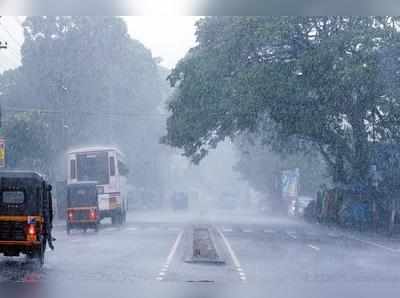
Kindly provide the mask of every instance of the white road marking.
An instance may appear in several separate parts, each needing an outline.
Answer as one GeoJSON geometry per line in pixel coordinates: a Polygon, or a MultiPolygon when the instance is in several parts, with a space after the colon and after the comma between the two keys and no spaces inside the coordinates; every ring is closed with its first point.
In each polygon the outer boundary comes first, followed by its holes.
{"type": "Polygon", "coordinates": [[[263,230],[264,233],[275,233],[275,231],[271,230],[263,230]]]}
{"type": "Polygon", "coordinates": [[[129,231],[136,231],[137,229],[137,227],[130,227],[126,229],[129,231]]]}
{"type": "Polygon", "coordinates": [[[388,247],[378,243],[376,243],[372,241],[361,239],[354,236],[344,235],[342,236],[345,236],[347,238],[361,242],[367,244],[392,252],[399,253],[400,251],[400,249],[396,249],[388,247]]]}
{"type": "Polygon", "coordinates": [[[307,246],[317,251],[318,251],[321,249],[318,247],[310,244],[307,246]]]}
{"type": "Polygon", "coordinates": [[[245,233],[250,233],[253,231],[250,229],[243,229],[242,231],[245,233]]]}
{"type": "Polygon", "coordinates": [[[175,254],[180,242],[183,235],[183,231],[181,231],[178,235],[173,245],[165,263],[163,267],[160,271],[158,277],[156,278],[158,281],[162,281],[168,270],[169,265],[170,265],[173,258],[175,254]]]}
{"type": "Polygon", "coordinates": [[[217,230],[223,241],[228,250],[229,253],[231,257],[236,270],[239,272],[239,276],[240,280],[245,281],[247,280],[246,275],[241,267],[240,263],[236,255],[227,239],[219,229],[217,230]]]}
{"type": "Polygon", "coordinates": [[[231,232],[234,230],[231,228],[223,228],[223,230],[222,228],[223,232],[231,232]]]}
{"type": "Polygon", "coordinates": [[[287,235],[293,239],[295,239],[296,241],[297,237],[296,237],[294,232],[287,232],[287,235]]]}

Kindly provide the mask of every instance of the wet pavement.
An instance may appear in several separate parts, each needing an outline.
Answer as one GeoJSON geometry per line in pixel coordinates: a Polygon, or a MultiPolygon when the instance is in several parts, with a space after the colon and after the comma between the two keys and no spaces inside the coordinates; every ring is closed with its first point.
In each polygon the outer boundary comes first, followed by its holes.
{"type": "Polygon", "coordinates": [[[66,234],[63,223],[57,223],[54,234],[57,239],[55,251],[47,251],[45,264],[42,268],[35,262],[22,257],[14,258],[0,257],[0,297],[52,297],[56,298],[76,297],[231,297],[375,297],[384,293],[398,293],[400,282],[400,242],[381,237],[347,232],[305,223],[298,220],[277,218],[259,214],[244,214],[228,213],[214,214],[167,213],[130,213],[126,226],[116,227],[105,223],[99,232],[73,231],[71,235],[66,234]],[[185,263],[193,239],[184,232],[195,223],[212,225],[217,231],[213,240],[226,264],[185,263]]]}

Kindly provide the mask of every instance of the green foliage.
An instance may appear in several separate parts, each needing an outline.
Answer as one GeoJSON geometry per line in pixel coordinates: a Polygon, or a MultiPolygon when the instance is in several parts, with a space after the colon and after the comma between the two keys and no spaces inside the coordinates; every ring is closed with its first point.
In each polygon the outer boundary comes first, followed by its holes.
{"type": "Polygon", "coordinates": [[[309,148],[305,151],[287,154],[277,153],[269,146],[263,144],[259,136],[241,136],[235,140],[235,144],[238,149],[240,158],[235,168],[250,184],[253,188],[261,192],[269,195],[270,201],[276,200],[280,200],[280,196],[281,186],[279,182],[283,170],[299,168],[300,172],[299,191],[301,195],[315,196],[321,185],[330,183],[328,176],[326,165],[321,156],[314,148],[309,148]]]}
{"type": "MultiPolygon", "coordinates": [[[[13,122],[24,111],[42,111],[41,117],[14,123],[20,131],[28,130],[33,133],[30,139],[14,136],[8,136],[13,130],[7,130],[6,136],[12,149],[8,154],[12,160],[31,159],[31,168],[36,159],[47,166],[46,171],[60,172],[60,178],[65,177],[60,162],[67,148],[77,146],[111,144],[119,146],[123,151],[128,153],[128,162],[131,168],[138,169],[131,172],[134,183],[142,185],[149,176],[157,187],[160,183],[157,169],[144,166],[145,162],[157,163],[154,157],[159,148],[156,140],[160,137],[163,120],[158,111],[162,98],[159,69],[150,52],[140,42],[130,38],[123,19],[114,17],[27,17],[23,25],[25,38],[22,48],[22,67],[5,73],[0,78],[1,103],[4,109],[3,114],[13,122]],[[32,156],[31,148],[42,148],[43,155],[32,156]],[[42,126],[46,126],[46,132],[43,136],[40,132],[42,126]]],[[[9,165],[18,165],[12,161],[9,165]]]]}
{"type": "Polygon", "coordinates": [[[335,182],[350,183],[366,183],[371,159],[371,142],[398,142],[399,121],[399,88],[399,18],[391,17],[214,17],[202,19],[197,25],[197,44],[180,62],[169,77],[171,84],[178,89],[175,96],[168,105],[172,114],[167,123],[168,133],[163,139],[164,143],[184,149],[185,154],[197,163],[209,150],[226,137],[233,137],[242,133],[255,132],[261,129],[272,147],[279,152],[286,150],[287,141],[305,142],[317,147],[329,166],[335,182]]]}
{"type": "Polygon", "coordinates": [[[22,169],[33,168],[45,174],[49,175],[49,170],[48,165],[54,156],[53,148],[48,139],[48,126],[39,113],[21,113],[8,119],[7,123],[5,124],[4,133],[6,137],[6,161],[7,167],[22,169]]]}

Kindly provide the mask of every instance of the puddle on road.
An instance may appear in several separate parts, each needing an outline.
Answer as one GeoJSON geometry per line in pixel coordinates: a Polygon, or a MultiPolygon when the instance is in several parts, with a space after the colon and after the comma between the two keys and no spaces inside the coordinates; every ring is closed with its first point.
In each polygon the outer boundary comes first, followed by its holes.
{"type": "Polygon", "coordinates": [[[34,260],[30,260],[23,257],[7,259],[0,258],[0,282],[27,283],[38,283],[43,278],[44,274],[44,269],[40,267],[39,263],[34,260]]]}

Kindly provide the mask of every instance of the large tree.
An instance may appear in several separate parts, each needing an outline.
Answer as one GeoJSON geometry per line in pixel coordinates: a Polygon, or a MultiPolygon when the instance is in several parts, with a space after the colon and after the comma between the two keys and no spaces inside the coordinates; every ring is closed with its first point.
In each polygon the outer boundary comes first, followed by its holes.
{"type": "MultiPolygon", "coordinates": [[[[56,161],[61,160],[67,147],[83,145],[114,144],[127,153],[128,161],[131,168],[132,182],[142,186],[147,183],[155,187],[159,185],[157,153],[159,149],[157,141],[161,133],[163,121],[158,109],[162,99],[158,66],[149,50],[138,41],[130,38],[125,23],[121,18],[113,17],[28,17],[23,24],[25,40],[21,50],[22,56],[22,67],[5,73],[0,78],[0,91],[4,117],[11,120],[15,119],[12,115],[29,112],[38,112],[41,116],[34,121],[42,121],[47,128],[47,143],[54,147],[46,165],[59,170],[60,178],[64,176],[56,161]],[[147,166],[150,161],[154,166],[147,166]]],[[[30,148],[26,147],[26,151],[9,151],[18,155],[9,158],[17,160],[28,158],[30,148]]],[[[8,138],[9,146],[24,146],[20,139],[8,138]]],[[[42,138],[37,138],[36,142],[41,142],[42,138]]],[[[33,122],[32,127],[38,127],[33,122]]],[[[10,129],[5,131],[11,133],[10,129]]]]}
{"type": "Polygon", "coordinates": [[[172,113],[167,123],[169,133],[162,139],[165,143],[184,149],[185,154],[197,162],[220,141],[227,137],[234,137],[239,134],[261,130],[276,151],[303,147],[292,144],[310,144],[319,150],[330,168],[335,181],[345,183],[366,183],[371,162],[371,144],[375,142],[398,142],[399,133],[399,73],[400,51],[399,18],[391,17],[212,17],[203,19],[197,23],[197,46],[191,49],[172,72],[169,78],[172,85],[178,88],[168,107],[172,113]]]}

